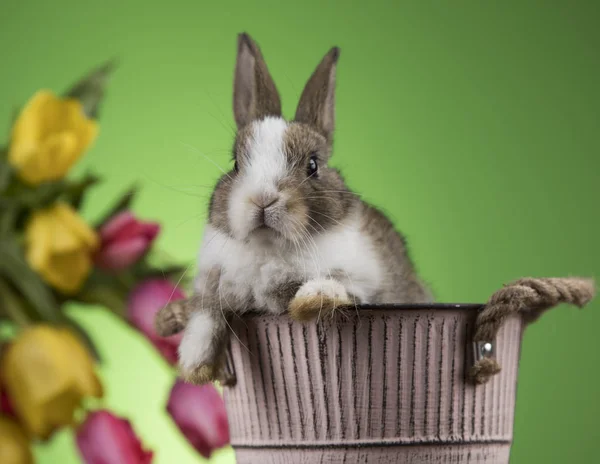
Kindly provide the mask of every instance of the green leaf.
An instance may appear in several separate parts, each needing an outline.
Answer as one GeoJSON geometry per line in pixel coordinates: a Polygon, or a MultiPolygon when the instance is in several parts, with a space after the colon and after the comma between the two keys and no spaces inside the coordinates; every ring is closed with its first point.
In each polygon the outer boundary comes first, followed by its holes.
{"type": "Polygon", "coordinates": [[[27,264],[22,255],[21,250],[15,239],[3,239],[0,243],[0,274],[16,288],[31,305],[34,310],[38,313],[42,320],[55,323],[61,321],[61,314],[55,298],[51,291],[41,279],[27,264]]]}
{"type": "Polygon", "coordinates": [[[14,203],[22,206],[28,208],[36,209],[41,208],[54,202],[59,196],[65,192],[68,184],[63,180],[58,181],[46,182],[36,186],[29,186],[18,180],[9,186],[4,193],[5,198],[9,199],[14,203]]]}
{"type": "Polygon", "coordinates": [[[189,272],[189,267],[181,265],[171,265],[163,267],[158,267],[150,266],[144,263],[142,263],[135,271],[136,276],[140,279],[161,278],[178,281],[180,278],[183,282],[189,272]]]}
{"type": "Polygon", "coordinates": [[[30,324],[30,320],[26,312],[21,304],[17,295],[15,295],[13,290],[9,284],[4,279],[0,278],[0,314],[4,316],[22,328],[30,324]]]}
{"type": "Polygon", "coordinates": [[[112,287],[100,285],[90,285],[83,290],[77,297],[78,300],[84,303],[103,306],[121,318],[125,318],[125,302],[121,295],[112,287]]]}
{"type": "Polygon", "coordinates": [[[71,204],[75,209],[79,209],[81,206],[88,189],[101,181],[100,177],[90,173],[85,176],[82,180],[68,184],[64,192],[63,192],[65,201],[71,204]]]}
{"type": "Polygon", "coordinates": [[[130,208],[133,201],[139,189],[138,185],[133,185],[121,198],[97,223],[96,228],[100,227],[117,214],[121,212],[130,208]]]}
{"type": "Polygon", "coordinates": [[[4,147],[0,147],[0,195],[7,189],[10,184],[13,174],[13,169],[6,159],[6,155],[7,151],[4,147]]]}
{"type": "Polygon", "coordinates": [[[105,273],[95,267],[88,278],[82,290],[75,297],[76,300],[84,303],[98,305],[105,307],[118,316],[123,317],[125,309],[128,289],[123,286],[119,279],[119,275],[105,273]]]}
{"type": "Polygon", "coordinates": [[[90,118],[97,119],[99,114],[99,108],[104,95],[106,86],[110,77],[116,66],[116,60],[113,59],[100,66],[89,73],[83,78],[75,84],[66,92],[65,97],[76,98],[82,103],[85,114],[90,118]]]}
{"type": "Polygon", "coordinates": [[[76,181],[71,181],[64,179],[54,181],[46,182],[36,186],[32,186],[26,185],[21,182],[17,182],[10,186],[11,188],[6,190],[5,194],[5,198],[10,200],[14,203],[29,209],[40,209],[48,206],[60,199],[64,199],[78,209],[88,188],[100,182],[100,178],[92,174],[87,174],[83,179],[76,181]]]}
{"type": "Polygon", "coordinates": [[[13,234],[16,225],[17,217],[18,210],[14,204],[4,200],[0,197],[0,240],[7,236],[13,234]]]}

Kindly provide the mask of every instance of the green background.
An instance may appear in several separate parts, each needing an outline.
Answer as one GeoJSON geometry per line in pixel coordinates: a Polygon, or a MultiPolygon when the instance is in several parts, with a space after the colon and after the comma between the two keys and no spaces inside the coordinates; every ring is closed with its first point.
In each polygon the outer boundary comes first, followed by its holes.
{"type": "MultiPolygon", "coordinates": [[[[482,302],[503,283],[524,276],[598,275],[600,270],[600,235],[598,215],[600,152],[600,16],[597,2],[337,2],[320,0],[295,2],[239,1],[138,1],[24,0],[0,5],[0,128],[7,128],[13,105],[21,105],[41,86],[60,92],[88,70],[114,55],[121,60],[101,114],[101,136],[73,173],[92,168],[106,178],[85,207],[86,218],[95,218],[136,179],[144,184],[135,208],[140,216],[160,220],[164,227],[157,246],[185,263],[194,262],[211,186],[221,172],[204,155],[223,167],[229,166],[234,125],[231,110],[232,80],[237,32],[247,31],[259,42],[281,93],[286,116],[292,117],[302,86],[324,53],[335,44],[342,50],[338,71],[336,143],[333,162],[342,169],[351,187],[389,214],[408,239],[420,271],[443,302],[482,302]]],[[[527,330],[523,347],[511,463],[587,463],[599,460],[598,390],[600,299],[582,311],[561,306],[527,330]]],[[[131,419],[144,442],[156,451],[156,464],[202,462],[163,413],[173,374],[144,338],[99,308],[74,308],[74,314],[95,338],[106,361],[101,370],[107,389],[106,406],[131,419]]],[[[35,449],[40,463],[78,463],[69,432],[62,433],[49,445],[35,449]]],[[[213,460],[220,464],[233,463],[233,451],[224,449],[213,460]]]]}

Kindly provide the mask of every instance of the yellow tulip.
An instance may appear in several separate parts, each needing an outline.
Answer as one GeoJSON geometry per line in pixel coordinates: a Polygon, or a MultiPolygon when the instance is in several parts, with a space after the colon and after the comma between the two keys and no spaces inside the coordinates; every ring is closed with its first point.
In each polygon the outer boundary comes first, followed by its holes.
{"type": "Polygon", "coordinates": [[[66,294],[72,294],[78,291],[91,271],[92,265],[92,255],[99,245],[99,239],[95,231],[86,224],[69,205],[62,203],[57,203],[51,207],[33,212],[26,226],[26,257],[30,266],[39,273],[46,282],[66,294]]]}
{"type": "Polygon", "coordinates": [[[0,370],[2,379],[15,411],[30,436],[41,439],[48,439],[57,428],[75,424],[74,415],[85,397],[101,397],[103,393],[102,386],[94,370],[94,361],[86,349],[76,337],[66,329],[43,325],[36,325],[23,330],[8,347],[1,360],[0,370]]]}
{"type": "Polygon", "coordinates": [[[24,431],[20,428],[16,422],[6,417],[0,416],[0,462],[3,464],[33,464],[34,460],[30,447],[29,441],[24,431]]]}
{"type": "Polygon", "coordinates": [[[13,126],[8,156],[9,163],[15,167],[20,178],[31,186],[47,181],[57,180],[65,176],[70,169],[97,137],[98,127],[96,122],[87,118],[79,101],[75,99],[62,99],[57,97],[50,91],[43,90],[36,93],[23,108],[13,126]]]}

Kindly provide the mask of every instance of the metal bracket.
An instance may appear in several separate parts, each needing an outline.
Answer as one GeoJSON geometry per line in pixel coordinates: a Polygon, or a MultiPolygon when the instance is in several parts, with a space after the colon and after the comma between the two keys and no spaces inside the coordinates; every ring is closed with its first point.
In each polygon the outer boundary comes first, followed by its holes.
{"type": "Polygon", "coordinates": [[[495,343],[491,341],[477,341],[473,343],[474,357],[475,362],[476,362],[484,358],[495,358],[496,348],[495,343]]]}

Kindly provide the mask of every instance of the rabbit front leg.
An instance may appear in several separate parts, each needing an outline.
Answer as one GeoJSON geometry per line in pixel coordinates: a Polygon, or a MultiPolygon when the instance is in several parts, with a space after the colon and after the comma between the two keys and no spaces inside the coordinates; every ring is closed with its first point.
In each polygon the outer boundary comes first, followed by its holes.
{"type": "Polygon", "coordinates": [[[338,308],[359,304],[359,299],[350,293],[344,285],[349,279],[346,273],[340,270],[333,270],[327,273],[327,278],[319,279],[306,279],[306,275],[293,266],[287,267],[281,263],[273,261],[262,266],[259,283],[255,288],[255,297],[260,306],[274,314],[281,314],[287,311],[292,318],[301,321],[307,321],[317,317],[330,315],[338,308]]]}
{"type": "Polygon", "coordinates": [[[213,306],[202,306],[192,313],[184,331],[183,337],[179,347],[179,362],[180,374],[185,381],[193,384],[200,385],[219,380],[223,383],[227,383],[228,379],[225,370],[225,360],[229,336],[229,318],[227,313],[221,314],[219,310],[215,311],[213,306]]]}
{"type": "Polygon", "coordinates": [[[288,309],[290,315],[293,319],[304,322],[317,318],[332,316],[337,309],[360,305],[361,299],[349,291],[343,284],[345,273],[342,271],[334,270],[326,278],[309,280],[302,285],[295,294],[293,299],[289,302],[288,309]]]}
{"type": "Polygon", "coordinates": [[[158,336],[167,337],[184,332],[179,348],[179,366],[181,375],[186,381],[196,384],[202,384],[218,380],[223,384],[229,384],[232,379],[225,371],[224,366],[228,340],[228,325],[230,313],[229,307],[221,313],[220,310],[215,311],[215,307],[219,307],[219,302],[205,294],[196,294],[189,299],[173,301],[160,310],[155,319],[155,326],[158,336]]]}
{"type": "Polygon", "coordinates": [[[155,319],[155,326],[158,336],[166,337],[184,331],[183,337],[179,347],[179,365],[181,374],[185,381],[196,384],[202,384],[218,380],[225,384],[231,381],[224,368],[226,354],[229,337],[229,324],[235,308],[240,308],[239,304],[234,304],[221,292],[220,283],[220,269],[211,269],[200,277],[202,283],[196,287],[201,289],[188,299],[173,301],[160,310],[155,319]]]}

